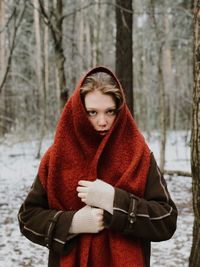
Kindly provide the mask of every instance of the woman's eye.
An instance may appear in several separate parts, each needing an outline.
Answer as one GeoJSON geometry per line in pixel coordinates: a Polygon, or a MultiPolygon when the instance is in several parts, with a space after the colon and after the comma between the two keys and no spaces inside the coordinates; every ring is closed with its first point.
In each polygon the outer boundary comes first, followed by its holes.
{"type": "Polygon", "coordinates": [[[110,109],[112,110],[108,110],[107,113],[107,114],[112,116],[116,114],[116,110],[114,109],[110,109]]]}
{"type": "Polygon", "coordinates": [[[92,117],[93,117],[98,113],[96,111],[90,110],[92,111],[87,111],[88,115],[92,117]]]}

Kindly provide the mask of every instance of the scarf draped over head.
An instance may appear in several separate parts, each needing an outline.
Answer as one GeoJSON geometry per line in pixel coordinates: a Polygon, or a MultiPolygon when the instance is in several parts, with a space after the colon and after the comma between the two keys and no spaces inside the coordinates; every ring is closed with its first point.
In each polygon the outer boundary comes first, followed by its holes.
{"type": "MultiPolygon", "coordinates": [[[[39,169],[39,174],[40,180],[47,192],[49,204],[50,208],[65,211],[77,210],[85,206],[78,197],[76,189],[79,180],[84,180],[93,181],[98,178],[116,187],[123,189],[141,198],[144,194],[150,161],[150,152],[130,113],[124,99],[122,105],[112,126],[108,133],[103,137],[99,135],[88,119],[87,114],[81,100],[80,93],[80,88],[87,76],[97,72],[104,72],[112,76],[118,85],[124,98],[124,94],[121,85],[113,73],[108,69],[104,67],[96,67],[88,72],[79,82],[73,94],[68,101],[65,106],[58,124],[53,144],[46,152],[41,162],[39,169]]],[[[61,267],[73,267],[78,266],[85,267],[89,266],[96,267],[119,267],[123,266],[130,267],[144,267],[144,261],[140,240],[136,238],[127,236],[122,233],[106,229],[97,234],[81,234],[78,238],[77,244],[67,256],[61,257],[61,267]]]]}

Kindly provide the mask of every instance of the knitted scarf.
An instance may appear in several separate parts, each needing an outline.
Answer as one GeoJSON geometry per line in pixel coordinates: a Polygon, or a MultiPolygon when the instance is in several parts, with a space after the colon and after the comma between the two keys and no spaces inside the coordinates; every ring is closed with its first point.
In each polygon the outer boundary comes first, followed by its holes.
{"type": "MultiPolygon", "coordinates": [[[[73,94],[68,101],[65,106],[58,124],[53,144],[46,152],[41,162],[39,169],[39,176],[42,184],[47,192],[49,204],[50,208],[65,211],[77,210],[84,206],[77,196],[76,186],[81,179],[92,181],[98,178],[116,187],[123,189],[140,197],[144,195],[147,177],[150,161],[150,152],[129,111],[124,101],[123,105],[118,114],[109,132],[104,136],[99,135],[95,130],[89,121],[80,97],[80,88],[86,76],[96,72],[105,72],[113,76],[122,91],[121,85],[113,73],[108,69],[104,67],[96,67],[88,72],[79,82],[73,94]]],[[[124,266],[129,267],[144,267],[144,259],[141,244],[139,239],[117,232],[106,229],[97,234],[83,234],[79,235],[77,244],[68,255],[61,257],[60,267],[75,267],[77,266],[86,267],[90,266],[95,267],[120,267],[124,266]]]]}

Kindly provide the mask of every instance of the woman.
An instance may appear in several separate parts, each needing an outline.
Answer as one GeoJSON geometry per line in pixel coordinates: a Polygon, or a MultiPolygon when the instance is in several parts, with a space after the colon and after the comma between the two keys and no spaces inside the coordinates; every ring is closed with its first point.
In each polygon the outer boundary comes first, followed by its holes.
{"type": "Polygon", "coordinates": [[[29,239],[34,242],[49,248],[49,266],[73,267],[77,266],[86,267],[90,266],[95,267],[119,267],[123,266],[132,267],[150,267],[150,242],[166,240],[172,236],[176,228],[177,210],[168,192],[165,180],[160,172],[153,155],[144,140],[128,110],[120,83],[112,72],[104,67],[98,67],[89,71],[79,82],[73,94],[66,104],[57,127],[56,134],[52,145],[45,154],[41,162],[37,176],[31,190],[19,211],[19,220],[21,232],[29,239]]]}

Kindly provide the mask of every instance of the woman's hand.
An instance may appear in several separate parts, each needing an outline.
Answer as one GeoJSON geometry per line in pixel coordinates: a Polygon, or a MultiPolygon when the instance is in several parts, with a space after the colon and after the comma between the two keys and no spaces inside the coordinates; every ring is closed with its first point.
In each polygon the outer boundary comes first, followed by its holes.
{"type": "Polygon", "coordinates": [[[98,179],[94,181],[90,181],[80,180],[78,183],[79,186],[77,188],[78,193],[78,197],[81,198],[81,201],[88,205],[100,208],[106,210],[112,214],[113,214],[113,210],[114,192],[114,187],[109,184],[101,180],[98,179]]]}
{"type": "Polygon", "coordinates": [[[104,229],[103,216],[103,211],[102,209],[94,208],[89,206],[85,206],[76,212],[72,220],[71,226],[69,230],[69,233],[77,234],[80,233],[97,233],[103,230],[104,229]]]}

